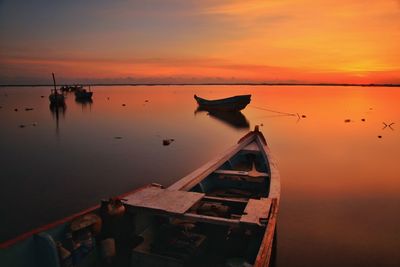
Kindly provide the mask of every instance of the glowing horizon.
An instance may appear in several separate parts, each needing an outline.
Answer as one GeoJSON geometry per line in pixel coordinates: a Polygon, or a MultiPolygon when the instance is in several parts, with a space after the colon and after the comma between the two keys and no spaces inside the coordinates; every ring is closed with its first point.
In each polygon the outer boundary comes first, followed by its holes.
{"type": "Polygon", "coordinates": [[[56,72],[62,81],[90,80],[94,82],[108,80],[117,81],[127,79],[140,82],[199,82],[314,83],[400,83],[400,2],[395,0],[375,1],[371,0],[339,1],[282,0],[278,1],[251,0],[247,1],[184,1],[180,0],[166,1],[156,0],[145,3],[138,1],[94,1],[59,3],[42,0],[34,3],[6,0],[0,3],[0,83],[32,83],[49,80],[49,73],[56,72]]]}

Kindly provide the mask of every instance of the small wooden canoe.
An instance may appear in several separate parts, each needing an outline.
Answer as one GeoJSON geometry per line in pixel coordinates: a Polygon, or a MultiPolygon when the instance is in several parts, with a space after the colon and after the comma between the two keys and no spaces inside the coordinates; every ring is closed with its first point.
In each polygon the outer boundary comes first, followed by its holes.
{"type": "Polygon", "coordinates": [[[119,197],[104,201],[100,205],[6,242],[0,245],[0,262],[6,266],[30,266],[53,267],[76,265],[81,266],[101,266],[105,262],[118,266],[247,266],[267,267],[270,263],[280,197],[280,179],[279,174],[264,137],[257,127],[228,150],[181,179],[167,188],[154,184],[143,187],[119,197]]]}
{"type": "Polygon", "coordinates": [[[235,111],[239,111],[243,109],[250,103],[251,99],[251,95],[240,95],[227,98],[214,100],[210,100],[204,99],[195,95],[194,96],[194,97],[200,107],[207,110],[212,111],[212,110],[223,111],[228,111],[230,112],[235,111]]]}

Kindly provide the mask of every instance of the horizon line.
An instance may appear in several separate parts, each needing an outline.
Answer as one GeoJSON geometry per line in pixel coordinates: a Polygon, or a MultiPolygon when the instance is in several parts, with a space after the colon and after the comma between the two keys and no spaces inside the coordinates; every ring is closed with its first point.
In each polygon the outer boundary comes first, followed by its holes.
{"type": "MultiPolygon", "coordinates": [[[[245,85],[250,86],[348,86],[371,87],[400,87],[400,84],[384,83],[321,83],[257,83],[245,82],[243,83],[87,83],[59,84],[56,86],[72,85],[95,86],[220,86],[228,85],[235,86],[241,86],[245,85]]],[[[0,84],[0,87],[39,87],[43,86],[45,87],[54,86],[53,84],[0,84]]]]}

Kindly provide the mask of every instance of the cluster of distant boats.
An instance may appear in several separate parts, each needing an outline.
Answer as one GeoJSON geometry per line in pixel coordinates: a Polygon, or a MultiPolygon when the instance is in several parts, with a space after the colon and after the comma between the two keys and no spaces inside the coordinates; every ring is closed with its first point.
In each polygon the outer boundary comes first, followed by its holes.
{"type": "Polygon", "coordinates": [[[74,92],[75,96],[75,100],[83,102],[88,102],[92,101],[93,92],[90,89],[90,85],[88,90],[86,89],[81,85],[62,85],[58,91],[57,87],[54,74],[53,72],[52,74],[54,86],[54,89],[52,89],[50,94],[49,97],[50,104],[53,106],[64,106],[65,104],[65,97],[64,93],[69,92],[74,92]]]}

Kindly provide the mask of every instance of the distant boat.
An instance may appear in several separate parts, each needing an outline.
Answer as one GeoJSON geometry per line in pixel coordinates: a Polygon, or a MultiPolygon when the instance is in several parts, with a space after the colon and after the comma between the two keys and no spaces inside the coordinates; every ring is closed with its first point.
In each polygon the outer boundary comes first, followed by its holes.
{"type": "Polygon", "coordinates": [[[65,266],[169,266],[173,267],[192,266],[244,266],[265,267],[270,266],[280,198],[280,176],[263,135],[257,128],[248,133],[229,149],[167,188],[154,184],[148,185],[115,198],[105,200],[99,205],[42,227],[0,244],[0,262],[5,266],[44,266],[48,267],[65,266]]]}
{"type": "Polygon", "coordinates": [[[50,95],[49,96],[49,100],[52,105],[58,105],[56,104],[63,105],[65,103],[65,99],[64,95],[57,92],[53,90],[52,90],[50,95]]]}
{"type": "Polygon", "coordinates": [[[87,90],[83,88],[80,88],[75,90],[75,96],[77,100],[91,100],[92,98],[93,92],[87,90]]]}
{"type": "Polygon", "coordinates": [[[227,98],[214,100],[210,100],[204,99],[195,95],[194,96],[194,97],[200,107],[206,110],[213,111],[211,110],[226,111],[238,111],[243,109],[250,103],[251,99],[251,95],[240,95],[227,98]]]}
{"type": "Polygon", "coordinates": [[[65,98],[63,94],[62,93],[58,93],[56,86],[56,83],[54,73],[52,73],[53,81],[54,85],[54,89],[51,90],[51,94],[49,96],[49,100],[52,106],[60,105],[64,105],[65,103],[65,98]]]}

